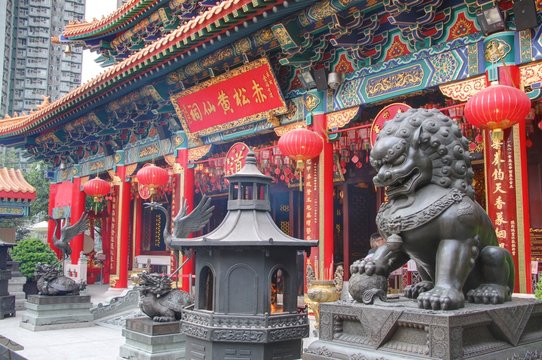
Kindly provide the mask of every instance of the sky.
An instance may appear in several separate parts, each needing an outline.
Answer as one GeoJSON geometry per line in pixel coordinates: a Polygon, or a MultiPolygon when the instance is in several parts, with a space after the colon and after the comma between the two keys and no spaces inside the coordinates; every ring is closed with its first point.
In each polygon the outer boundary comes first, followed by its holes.
{"type": "MultiPolygon", "coordinates": [[[[117,0],[86,0],[86,6],[85,19],[90,22],[94,18],[100,19],[103,15],[107,15],[113,12],[116,8],[117,0]]],[[[105,70],[93,61],[99,56],[97,53],[92,53],[88,50],[84,50],[83,54],[82,75],[82,83],[86,82],[105,70]]]]}

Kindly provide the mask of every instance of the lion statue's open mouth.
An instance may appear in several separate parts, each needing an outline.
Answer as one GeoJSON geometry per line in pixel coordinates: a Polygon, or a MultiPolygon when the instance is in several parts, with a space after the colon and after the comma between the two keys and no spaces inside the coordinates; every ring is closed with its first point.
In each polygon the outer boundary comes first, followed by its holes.
{"type": "Polygon", "coordinates": [[[403,176],[398,178],[392,183],[386,186],[386,193],[390,198],[394,198],[402,194],[407,194],[412,192],[416,183],[420,178],[420,170],[416,168],[410,170],[410,172],[403,176]]]}

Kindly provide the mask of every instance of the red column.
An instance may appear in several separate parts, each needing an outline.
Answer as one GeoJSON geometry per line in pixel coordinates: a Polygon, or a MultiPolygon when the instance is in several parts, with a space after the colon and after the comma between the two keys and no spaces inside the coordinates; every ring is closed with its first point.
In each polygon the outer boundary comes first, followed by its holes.
{"type": "MultiPolygon", "coordinates": [[[[177,184],[175,194],[176,198],[174,202],[177,206],[172,206],[172,218],[177,215],[178,212],[181,205],[181,198],[186,199],[188,210],[186,211],[191,211],[194,207],[194,169],[188,167],[189,162],[188,153],[188,149],[184,148],[179,148],[177,151],[176,163],[180,165],[180,172],[177,178],[177,184]]],[[[181,287],[184,291],[189,291],[190,277],[194,272],[194,264],[191,259],[180,271],[179,275],[181,287]]],[[[186,258],[184,256],[178,261],[184,262],[186,258]]],[[[172,271],[174,271],[179,264],[176,264],[172,271]]]]}
{"type": "MultiPolygon", "coordinates": [[[[59,249],[54,246],[53,241],[53,233],[55,229],[56,221],[51,219],[53,214],[53,210],[55,205],[55,201],[58,189],[58,184],[50,184],[49,196],[48,213],[49,217],[48,224],[48,233],[47,238],[49,246],[56,254],[59,259],[62,257],[62,253],[59,249]]],[[[60,236],[60,231],[59,233],[60,226],[58,226],[57,231],[57,237],[60,236]]]]}
{"type": "Polygon", "coordinates": [[[112,206],[111,202],[107,202],[107,217],[101,218],[102,224],[101,230],[102,232],[102,251],[106,256],[103,266],[103,276],[102,283],[106,284],[110,282],[111,264],[111,233],[112,211],[112,206]]]}
{"type": "MultiPolygon", "coordinates": [[[[70,225],[72,225],[79,221],[85,210],[85,194],[81,188],[81,178],[75,177],[72,181],[72,193],[71,204],[70,225]]],[[[71,242],[70,245],[72,249],[71,260],[72,264],[77,264],[81,253],[83,251],[84,239],[84,233],[81,233],[74,238],[71,242]]]]}
{"type": "Polygon", "coordinates": [[[134,230],[135,228],[134,235],[135,239],[134,250],[134,256],[137,256],[141,254],[141,232],[142,210],[142,200],[141,198],[137,198],[135,202],[135,216],[133,220],[134,222],[134,230]]]}
{"type": "Polygon", "coordinates": [[[320,134],[324,140],[324,146],[318,161],[318,173],[317,171],[319,203],[318,206],[319,212],[318,216],[319,234],[318,239],[320,240],[318,250],[319,254],[319,279],[332,279],[334,270],[333,258],[334,250],[334,227],[333,223],[334,217],[333,186],[333,146],[327,139],[327,119],[325,114],[313,114],[313,130],[320,134]]]}
{"type": "Polygon", "coordinates": [[[116,173],[121,180],[118,191],[117,208],[118,213],[116,219],[117,220],[115,238],[117,245],[117,271],[118,279],[114,285],[115,288],[126,288],[128,284],[128,271],[129,245],[130,206],[130,183],[126,181],[126,167],[123,165],[118,165],[116,173]]]}

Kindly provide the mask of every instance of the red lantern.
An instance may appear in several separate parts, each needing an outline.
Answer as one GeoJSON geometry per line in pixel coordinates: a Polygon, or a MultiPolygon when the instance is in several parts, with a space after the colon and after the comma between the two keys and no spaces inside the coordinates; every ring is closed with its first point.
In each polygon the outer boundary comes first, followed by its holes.
{"type": "MultiPolygon", "coordinates": [[[[304,161],[317,157],[323,149],[323,140],[318,134],[305,128],[297,128],[281,136],[278,142],[278,146],[282,154],[286,155],[296,161],[296,170],[301,173],[304,168],[304,161]]],[[[300,189],[302,182],[300,178],[300,189]]]]}
{"type": "Polygon", "coordinates": [[[97,210],[97,205],[100,200],[100,197],[106,196],[110,192],[111,184],[103,179],[97,177],[90,180],[84,184],[83,189],[85,194],[92,197],[95,204],[95,213],[97,210]]]}
{"type": "Polygon", "coordinates": [[[470,98],[465,107],[464,114],[467,120],[473,125],[479,128],[493,131],[492,136],[494,140],[498,142],[502,141],[503,135],[502,130],[510,127],[521,121],[524,121],[531,108],[531,103],[529,97],[522,91],[516,88],[510,86],[497,84],[498,85],[492,85],[482,90],[470,98]]]}
{"type": "Polygon", "coordinates": [[[96,178],[90,180],[84,184],[83,189],[85,193],[89,196],[93,197],[94,201],[97,201],[99,197],[107,195],[110,191],[110,187],[111,187],[110,183],[100,178],[96,177],[96,178]]]}
{"type": "Polygon", "coordinates": [[[169,181],[169,176],[168,171],[164,169],[157,166],[153,164],[147,164],[137,172],[136,176],[139,183],[149,188],[151,196],[155,194],[158,187],[165,186],[169,181]]]}

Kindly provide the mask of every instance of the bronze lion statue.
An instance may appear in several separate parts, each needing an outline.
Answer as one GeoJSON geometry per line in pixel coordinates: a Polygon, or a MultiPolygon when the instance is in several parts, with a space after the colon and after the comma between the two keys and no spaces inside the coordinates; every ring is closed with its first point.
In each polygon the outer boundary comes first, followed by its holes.
{"type": "Polygon", "coordinates": [[[472,184],[473,175],[467,141],[454,121],[437,110],[410,109],[387,122],[378,136],[370,156],[370,160],[377,173],[373,180],[376,187],[384,187],[387,200],[379,209],[376,220],[379,231],[387,240],[386,244],[378,248],[373,258],[354,262],[351,267],[355,286],[349,288],[355,300],[362,301],[361,290],[366,279],[372,276],[388,277],[390,272],[402,266],[410,259],[416,262],[422,281],[405,289],[405,296],[417,300],[419,308],[438,310],[449,310],[463,307],[466,299],[471,302],[496,304],[511,300],[511,292],[514,288],[514,267],[512,257],[508,251],[499,247],[494,228],[488,216],[481,206],[475,202],[472,184]]]}

